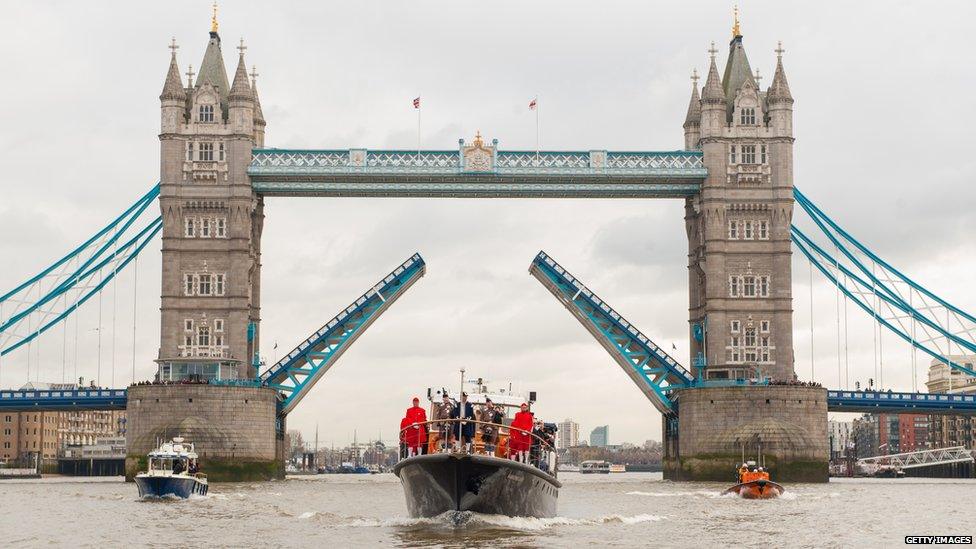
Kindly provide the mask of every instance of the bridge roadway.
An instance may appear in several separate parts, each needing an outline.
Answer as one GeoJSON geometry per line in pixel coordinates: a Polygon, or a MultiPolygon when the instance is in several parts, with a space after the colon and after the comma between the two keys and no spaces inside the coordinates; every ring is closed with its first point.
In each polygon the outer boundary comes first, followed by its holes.
{"type": "MultiPolygon", "coordinates": [[[[835,412],[874,413],[910,413],[976,415],[976,395],[959,395],[901,392],[873,392],[828,390],[828,410],[835,412]]],[[[80,410],[120,410],[126,407],[126,389],[81,389],[71,390],[0,390],[0,411],[57,411],[80,410]]]]}

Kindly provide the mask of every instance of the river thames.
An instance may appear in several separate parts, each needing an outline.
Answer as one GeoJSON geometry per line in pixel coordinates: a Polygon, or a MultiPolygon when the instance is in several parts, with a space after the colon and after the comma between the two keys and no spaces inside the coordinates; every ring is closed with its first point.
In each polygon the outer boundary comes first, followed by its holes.
{"type": "Polygon", "coordinates": [[[753,501],[718,495],[725,486],[717,483],[673,483],[661,480],[661,474],[631,473],[605,475],[562,474],[558,518],[538,519],[472,515],[462,517],[458,526],[446,517],[420,520],[408,518],[399,481],[393,474],[291,477],[286,481],[263,483],[213,484],[208,496],[187,500],[139,501],[135,486],[112,479],[90,482],[64,478],[0,482],[0,528],[5,546],[64,546],[89,547],[155,545],[226,547],[309,546],[354,547],[396,546],[401,547],[580,547],[584,546],[743,547],[883,547],[903,544],[905,535],[976,535],[976,524],[970,504],[976,491],[976,481],[932,479],[840,479],[824,485],[792,485],[781,500],[753,501]]]}

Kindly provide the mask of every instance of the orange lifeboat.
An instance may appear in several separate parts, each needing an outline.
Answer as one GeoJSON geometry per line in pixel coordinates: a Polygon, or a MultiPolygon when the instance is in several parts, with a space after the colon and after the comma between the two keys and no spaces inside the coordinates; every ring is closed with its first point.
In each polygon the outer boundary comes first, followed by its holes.
{"type": "Polygon", "coordinates": [[[733,486],[725,490],[723,494],[734,494],[747,499],[769,499],[778,497],[786,490],[781,485],[770,480],[769,473],[761,467],[756,467],[755,462],[750,461],[742,465],[738,470],[738,482],[733,486]]]}

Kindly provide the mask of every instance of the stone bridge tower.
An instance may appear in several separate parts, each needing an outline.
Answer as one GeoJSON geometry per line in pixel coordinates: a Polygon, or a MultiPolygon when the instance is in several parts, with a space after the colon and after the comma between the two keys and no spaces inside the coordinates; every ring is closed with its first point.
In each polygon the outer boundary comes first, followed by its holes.
{"type": "Polygon", "coordinates": [[[204,378],[237,379],[254,377],[259,338],[260,304],[260,243],[263,219],[263,200],[253,192],[246,172],[253,148],[263,146],[265,124],[254,81],[248,80],[242,39],[238,64],[230,86],[225,68],[215,14],[204,58],[194,81],[191,66],[185,86],[177,64],[175,39],[171,61],[161,96],[161,151],[160,206],[163,219],[162,256],[161,327],[158,361],[160,378],[177,379],[198,375],[204,378]]]}
{"type": "Polygon", "coordinates": [[[701,150],[709,174],[699,195],[686,200],[685,216],[689,245],[689,317],[692,335],[692,357],[708,378],[751,378],[758,371],[781,381],[794,379],[792,332],[791,260],[790,224],[792,215],[793,156],[792,99],[782,63],[782,48],[777,48],[777,64],[771,85],[764,92],[759,85],[759,74],[752,71],[743,46],[743,39],[736,21],[723,77],[719,77],[713,44],[708,75],[700,96],[695,84],[684,125],[685,148],[701,150]]]}

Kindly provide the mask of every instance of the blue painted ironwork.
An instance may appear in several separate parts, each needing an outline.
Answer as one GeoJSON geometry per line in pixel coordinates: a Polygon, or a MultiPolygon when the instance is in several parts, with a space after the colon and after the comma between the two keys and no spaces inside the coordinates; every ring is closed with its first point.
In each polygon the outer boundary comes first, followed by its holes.
{"type": "Polygon", "coordinates": [[[927,290],[890,265],[845,231],[798,190],[793,190],[797,202],[838,253],[833,254],[814,240],[795,225],[791,226],[791,239],[804,256],[832,283],[879,324],[931,357],[971,376],[976,376],[976,371],[950,359],[950,345],[955,343],[962,351],[976,352],[976,319],[927,290]]]}
{"type": "Polygon", "coordinates": [[[536,278],[570,311],[610,354],[662,414],[669,415],[675,413],[671,395],[674,390],[692,386],[695,381],[694,376],[583,284],[544,252],[540,251],[531,264],[529,272],[536,278]]]}
{"type": "Polygon", "coordinates": [[[271,196],[310,195],[327,196],[514,197],[683,197],[697,194],[707,173],[699,151],[638,152],[580,151],[497,151],[492,147],[490,169],[476,171],[465,171],[463,145],[457,150],[438,150],[422,151],[349,149],[345,150],[306,150],[254,149],[248,171],[254,191],[271,196]]]}
{"type": "Polygon", "coordinates": [[[360,297],[333,318],[260,376],[264,385],[277,389],[283,397],[279,405],[279,414],[284,415],[291,411],[355,340],[394,302],[426,272],[425,262],[419,254],[414,254],[360,297]]]}
{"type": "Polygon", "coordinates": [[[157,183],[152,189],[100,231],[52,265],[0,297],[0,356],[5,355],[28,343],[72,314],[89,299],[100,291],[139,254],[161,229],[163,220],[157,215],[133,236],[126,236],[159,195],[159,187],[157,183]]]}
{"type": "Polygon", "coordinates": [[[16,412],[21,411],[97,410],[125,410],[127,402],[127,391],[123,389],[103,389],[81,388],[69,390],[0,390],[0,411],[16,412]]]}
{"type": "Polygon", "coordinates": [[[894,392],[854,391],[828,390],[827,395],[828,410],[836,412],[881,413],[914,413],[976,415],[976,395],[894,392]]]}

